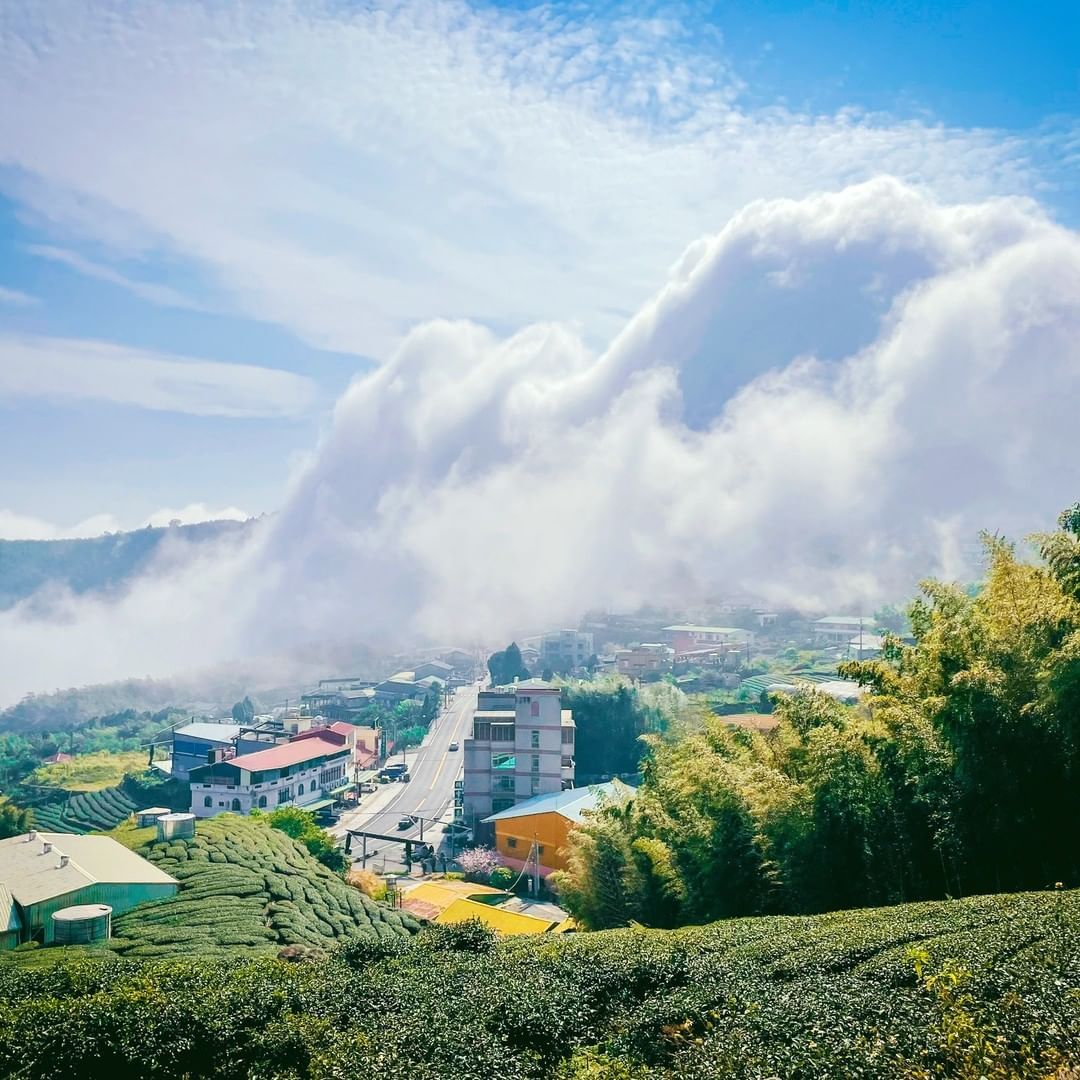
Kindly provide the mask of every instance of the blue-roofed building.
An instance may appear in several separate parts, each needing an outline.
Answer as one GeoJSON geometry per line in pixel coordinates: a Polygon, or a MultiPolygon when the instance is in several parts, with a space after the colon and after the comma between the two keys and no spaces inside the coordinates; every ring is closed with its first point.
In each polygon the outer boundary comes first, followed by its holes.
{"type": "Polygon", "coordinates": [[[181,780],[187,780],[192,769],[209,763],[212,750],[231,748],[235,746],[241,732],[241,726],[235,723],[193,722],[172,731],[171,774],[181,780]]]}
{"type": "Polygon", "coordinates": [[[546,877],[555,870],[565,869],[565,844],[573,827],[583,821],[585,814],[607,804],[619,804],[632,797],[637,790],[619,781],[612,782],[536,796],[485,818],[484,824],[494,825],[496,848],[506,864],[519,871],[531,860],[539,866],[540,877],[546,877]]]}

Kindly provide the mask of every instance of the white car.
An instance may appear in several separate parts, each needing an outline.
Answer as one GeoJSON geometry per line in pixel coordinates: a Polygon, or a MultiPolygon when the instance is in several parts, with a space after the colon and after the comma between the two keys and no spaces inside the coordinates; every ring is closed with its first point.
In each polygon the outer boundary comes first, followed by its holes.
{"type": "Polygon", "coordinates": [[[459,750],[459,745],[458,741],[451,741],[448,748],[451,752],[459,750]]]}

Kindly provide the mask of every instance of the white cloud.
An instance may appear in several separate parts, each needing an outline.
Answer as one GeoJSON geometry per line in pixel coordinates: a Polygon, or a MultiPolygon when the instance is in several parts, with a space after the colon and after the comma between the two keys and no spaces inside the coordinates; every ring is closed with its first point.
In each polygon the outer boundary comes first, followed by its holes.
{"type": "Polygon", "coordinates": [[[594,605],[689,600],[720,590],[815,608],[903,596],[924,573],[960,572],[963,540],[984,527],[1022,536],[1076,498],[1072,413],[1080,392],[1080,236],[1048,223],[1031,204],[1009,200],[947,207],[893,181],[879,181],[833,194],[756,203],[687,250],[665,286],[599,355],[563,325],[536,325],[504,338],[474,324],[444,321],[418,327],[386,364],[355,382],[338,403],[332,428],[278,514],[262,522],[245,545],[178,551],[120,598],[40,597],[0,616],[0,654],[9,660],[0,693],[9,698],[26,689],[181,668],[317,642],[361,638],[384,646],[419,636],[499,642],[521,625],[559,624],[594,605]]]}
{"type": "Polygon", "coordinates": [[[99,264],[75,252],[49,245],[27,245],[26,250],[32,254],[66,266],[85,276],[119,286],[152,303],[162,306],[192,309],[197,305],[176,290],[168,286],[133,279],[110,267],[99,264]]]}
{"type": "Polygon", "coordinates": [[[69,526],[60,525],[35,517],[0,508],[0,539],[15,540],[49,540],[96,537],[107,533],[133,530],[147,526],[164,527],[176,521],[183,525],[225,520],[244,521],[252,516],[234,505],[216,509],[202,503],[192,503],[180,508],[161,508],[141,519],[121,519],[110,513],[99,513],[69,526]]]}
{"type": "Polygon", "coordinates": [[[0,286],[0,305],[6,305],[18,307],[35,305],[39,302],[36,298],[24,292],[0,286]]]}
{"type": "Polygon", "coordinates": [[[197,360],[102,342],[28,336],[0,335],[0,398],[92,399],[153,410],[231,417],[286,417],[304,414],[314,401],[314,384],[308,379],[290,372],[252,365],[197,360]]]}
{"type": "Polygon", "coordinates": [[[547,6],[521,11],[469,7],[454,0],[412,0],[386,5],[328,5],[302,0],[130,4],[121,0],[77,0],[65,5],[8,6],[0,15],[0,156],[7,190],[39,224],[90,238],[121,256],[190,260],[238,310],[289,327],[313,343],[385,359],[415,322],[434,317],[468,317],[502,329],[550,319],[582,326],[591,344],[603,343],[645,301],[688,238],[712,231],[753,198],[808,194],[888,172],[955,200],[1028,190],[1037,184],[1028,142],[989,131],[966,131],[850,110],[823,116],[742,106],[740,79],[715,51],[685,37],[676,17],[640,19],[568,14],[547,6]]]}

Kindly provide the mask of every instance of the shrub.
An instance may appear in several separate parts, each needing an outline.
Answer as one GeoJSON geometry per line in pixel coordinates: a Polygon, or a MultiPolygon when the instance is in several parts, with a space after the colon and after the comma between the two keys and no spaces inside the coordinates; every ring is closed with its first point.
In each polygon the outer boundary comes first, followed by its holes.
{"type": "Polygon", "coordinates": [[[503,889],[508,889],[513,882],[515,877],[514,873],[510,868],[503,866],[498,866],[490,874],[489,882],[492,887],[503,889]]]}

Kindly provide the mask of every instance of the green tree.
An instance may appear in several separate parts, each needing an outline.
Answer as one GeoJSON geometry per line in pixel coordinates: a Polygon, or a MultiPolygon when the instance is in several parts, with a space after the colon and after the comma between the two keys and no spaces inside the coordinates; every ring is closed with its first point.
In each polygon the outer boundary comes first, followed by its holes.
{"type": "Polygon", "coordinates": [[[530,673],[523,663],[519,647],[512,641],[506,649],[492,654],[488,659],[487,664],[492,686],[510,685],[516,680],[524,680],[530,678],[530,673]]]}
{"type": "Polygon", "coordinates": [[[250,725],[254,718],[255,714],[255,708],[249,696],[245,696],[243,700],[235,703],[232,707],[231,713],[234,722],[245,726],[250,725]]]}
{"type": "Polygon", "coordinates": [[[32,813],[15,805],[5,798],[0,797],[0,839],[12,837],[28,832],[32,824],[32,813]]]}

